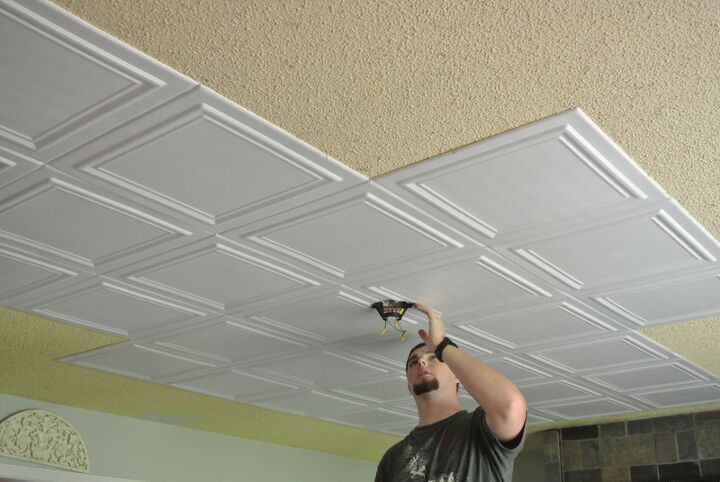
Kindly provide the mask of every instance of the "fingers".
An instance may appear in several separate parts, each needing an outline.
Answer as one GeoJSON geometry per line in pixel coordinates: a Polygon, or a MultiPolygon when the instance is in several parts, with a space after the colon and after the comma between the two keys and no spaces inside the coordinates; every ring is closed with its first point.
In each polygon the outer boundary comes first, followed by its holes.
{"type": "Polygon", "coordinates": [[[416,309],[424,313],[429,316],[432,312],[434,310],[428,306],[424,304],[420,303],[414,303],[413,306],[416,309]]]}
{"type": "Polygon", "coordinates": [[[445,329],[444,324],[438,313],[428,306],[421,303],[414,303],[413,307],[427,315],[429,324],[429,332],[423,329],[419,329],[418,333],[421,338],[429,348],[434,349],[438,343],[440,343],[445,336],[445,329]]]}

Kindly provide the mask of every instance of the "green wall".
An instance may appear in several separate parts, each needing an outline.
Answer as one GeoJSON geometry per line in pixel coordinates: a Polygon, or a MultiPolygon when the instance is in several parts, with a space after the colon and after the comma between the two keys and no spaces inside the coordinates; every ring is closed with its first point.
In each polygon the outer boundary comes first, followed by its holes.
{"type": "MultiPolygon", "coordinates": [[[[43,409],[66,419],[80,434],[88,450],[91,474],[160,482],[220,482],[251,481],[276,482],[373,481],[376,463],[201,431],[160,423],[113,415],[0,394],[0,420],[25,409],[43,409]]],[[[23,465],[30,464],[0,456],[0,463],[23,465]]]]}

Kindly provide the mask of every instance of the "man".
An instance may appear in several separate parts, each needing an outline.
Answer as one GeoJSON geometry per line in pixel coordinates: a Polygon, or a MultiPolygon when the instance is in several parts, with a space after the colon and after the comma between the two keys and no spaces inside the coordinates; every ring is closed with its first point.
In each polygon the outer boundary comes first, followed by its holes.
{"type": "Polygon", "coordinates": [[[524,441],[526,414],[526,404],[523,396],[511,381],[495,370],[459,350],[446,336],[444,322],[436,312],[425,305],[416,303],[414,307],[427,315],[429,320],[429,333],[420,329],[419,334],[423,342],[412,349],[407,359],[406,370],[408,385],[418,408],[419,424],[409,435],[386,452],[378,467],[375,482],[507,482],[511,481],[514,459],[521,449],[524,441]],[[472,414],[461,409],[457,394],[459,382],[480,405],[472,414]]]}

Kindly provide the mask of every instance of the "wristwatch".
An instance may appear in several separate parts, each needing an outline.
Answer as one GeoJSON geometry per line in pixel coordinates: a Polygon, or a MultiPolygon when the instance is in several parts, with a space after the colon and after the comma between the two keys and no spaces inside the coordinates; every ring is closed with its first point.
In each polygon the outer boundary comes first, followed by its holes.
{"type": "Polygon", "coordinates": [[[451,340],[447,337],[445,337],[437,346],[434,352],[436,359],[442,362],[443,362],[442,355],[443,350],[449,345],[453,346],[457,348],[458,348],[457,344],[456,344],[451,340]]]}

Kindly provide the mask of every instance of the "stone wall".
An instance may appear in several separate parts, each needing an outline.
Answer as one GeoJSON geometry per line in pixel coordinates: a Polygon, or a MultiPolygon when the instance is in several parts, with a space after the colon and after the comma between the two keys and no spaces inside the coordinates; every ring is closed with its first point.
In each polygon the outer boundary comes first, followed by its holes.
{"type": "MultiPolygon", "coordinates": [[[[560,430],[561,468],[564,482],[633,482],[690,480],[704,478],[712,481],[715,476],[720,482],[720,411],[694,414],[570,428],[560,430]]],[[[554,462],[551,457],[545,462],[549,465],[554,462]]]]}

